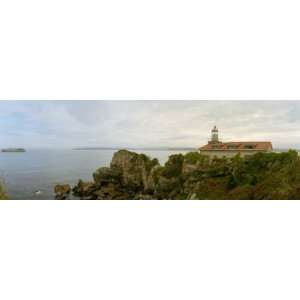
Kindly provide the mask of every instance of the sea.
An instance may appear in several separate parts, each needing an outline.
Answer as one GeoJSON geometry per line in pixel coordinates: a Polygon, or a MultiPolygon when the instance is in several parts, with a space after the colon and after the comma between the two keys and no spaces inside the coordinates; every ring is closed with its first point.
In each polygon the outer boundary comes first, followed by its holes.
{"type": "MultiPolygon", "coordinates": [[[[38,200],[49,199],[55,199],[54,188],[56,184],[69,184],[73,186],[81,179],[85,181],[91,181],[93,172],[100,167],[109,166],[115,150],[53,150],[39,149],[29,150],[25,152],[8,152],[4,153],[0,152],[0,181],[4,183],[5,187],[10,199],[34,199],[38,200]]],[[[170,155],[178,153],[186,153],[190,151],[186,150],[144,150],[133,150],[138,153],[143,153],[153,158],[157,158],[163,166],[170,155]]]]}

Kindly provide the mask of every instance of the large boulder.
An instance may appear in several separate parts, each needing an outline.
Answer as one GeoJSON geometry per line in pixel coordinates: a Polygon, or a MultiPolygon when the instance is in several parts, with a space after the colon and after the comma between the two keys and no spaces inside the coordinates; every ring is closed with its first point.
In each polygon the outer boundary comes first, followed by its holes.
{"type": "Polygon", "coordinates": [[[71,192],[71,186],[68,184],[59,184],[54,187],[55,194],[55,198],[61,200],[67,199],[69,196],[71,192]]]}

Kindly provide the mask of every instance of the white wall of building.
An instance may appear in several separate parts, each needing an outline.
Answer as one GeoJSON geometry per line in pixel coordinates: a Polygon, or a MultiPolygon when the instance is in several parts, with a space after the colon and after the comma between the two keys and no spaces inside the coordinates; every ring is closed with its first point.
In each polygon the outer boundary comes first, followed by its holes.
{"type": "Polygon", "coordinates": [[[219,157],[225,157],[223,156],[229,157],[233,157],[239,153],[243,158],[243,156],[252,155],[261,152],[268,152],[266,151],[257,151],[253,150],[235,151],[228,151],[224,150],[220,151],[213,151],[215,150],[205,151],[201,150],[200,153],[204,155],[214,156],[219,157]]]}

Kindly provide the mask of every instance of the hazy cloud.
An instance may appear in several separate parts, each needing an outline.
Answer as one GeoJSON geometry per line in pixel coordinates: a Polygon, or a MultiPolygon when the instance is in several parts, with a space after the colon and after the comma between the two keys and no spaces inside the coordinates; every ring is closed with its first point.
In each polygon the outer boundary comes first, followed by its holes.
{"type": "Polygon", "coordinates": [[[123,147],[184,146],[197,147],[207,142],[209,138],[211,129],[214,124],[218,126],[221,138],[226,141],[233,140],[271,140],[275,147],[300,147],[300,102],[288,101],[0,101],[0,147],[13,147],[40,148],[44,147],[67,148],[86,146],[104,146],[123,147]]]}

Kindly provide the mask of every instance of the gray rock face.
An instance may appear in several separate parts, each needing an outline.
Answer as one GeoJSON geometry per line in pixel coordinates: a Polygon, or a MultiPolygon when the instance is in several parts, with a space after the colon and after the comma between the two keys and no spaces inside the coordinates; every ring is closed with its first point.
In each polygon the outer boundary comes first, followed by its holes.
{"type": "Polygon", "coordinates": [[[142,190],[142,191],[150,189],[153,187],[153,180],[151,171],[155,166],[159,166],[159,162],[155,159],[151,160],[150,158],[143,154],[139,154],[125,150],[120,150],[114,154],[111,164],[111,169],[120,171],[121,177],[121,181],[122,185],[132,189],[133,191],[142,190]]]}
{"type": "MultiPolygon", "coordinates": [[[[178,188],[180,185],[180,179],[177,174],[181,174],[182,162],[182,155],[173,156],[168,164],[167,168],[161,167],[157,159],[152,159],[143,154],[139,154],[125,150],[120,150],[114,154],[111,162],[110,167],[102,167],[96,170],[93,174],[94,182],[86,182],[79,180],[78,184],[72,188],[73,195],[81,199],[169,199],[173,194],[178,192],[178,188]]],[[[56,199],[66,199],[70,193],[71,187],[64,185],[58,185],[55,187],[56,199]]]]}
{"type": "MultiPolygon", "coordinates": [[[[144,197],[151,199],[156,187],[157,179],[157,171],[161,168],[157,159],[151,159],[143,154],[139,154],[125,150],[120,150],[114,154],[111,162],[110,167],[102,167],[96,170],[93,174],[94,182],[86,182],[79,180],[78,184],[72,189],[73,195],[82,199],[141,199],[144,197]]],[[[62,187],[56,187],[55,191],[57,195],[57,198],[65,198],[65,192],[61,191],[62,187]]]]}
{"type": "Polygon", "coordinates": [[[153,194],[155,191],[159,176],[160,175],[158,175],[162,167],[158,164],[153,166],[149,174],[143,181],[144,188],[143,192],[146,194],[153,194]]]}

